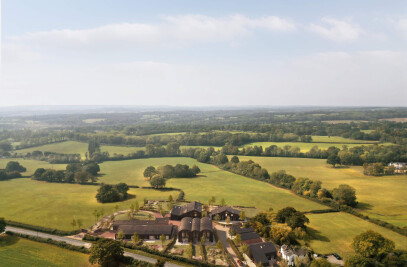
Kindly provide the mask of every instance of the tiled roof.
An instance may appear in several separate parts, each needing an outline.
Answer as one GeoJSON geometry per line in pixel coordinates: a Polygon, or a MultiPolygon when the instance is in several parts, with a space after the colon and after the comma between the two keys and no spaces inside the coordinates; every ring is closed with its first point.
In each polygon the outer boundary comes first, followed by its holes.
{"type": "Polygon", "coordinates": [[[250,253],[253,259],[256,263],[263,263],[265,264],[269,262],[269,261],[266,256],[268,254],[273,253],[277,253],[277,251],[273,243],[269,242],[262,242],[264,243],[259,243],[250,245],[249,247],[250,253]]]}
{"type": "Polygon", "coordinates": [[[174,206],[171,211],[171,214],[177,215],[181,215],[189,212],[192,211],[202,212],[202,204],[198,202],[194,201],[192,202],[182,206],[174,206]]]}

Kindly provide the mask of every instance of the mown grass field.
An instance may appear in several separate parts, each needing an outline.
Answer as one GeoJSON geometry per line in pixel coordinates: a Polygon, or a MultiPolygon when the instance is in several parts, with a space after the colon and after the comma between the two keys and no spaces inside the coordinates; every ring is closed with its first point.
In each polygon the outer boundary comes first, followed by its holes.
{"type": "Polygon", "coordinates": [[[88,261],[88,255],[72,251],[47,244],[36,242],[13,236],[4,236],[0,238],[0,266],[14,267],[49,266],[78,267],[91,266],[88,261]]]}
{"type": "MultiPolygon", "coordinates": [[[[167,182],[167,187],[174,187],[184,189],[187,200],[199,200],[206,203],[211,196],[215,196],[219,200],[223,197],[228,204],[234,205],[255,206],[261,209],[266,209],[270,208],[279,209],[289,205],[303,211],[324,208],[324,206],[298,197],[285,190],[278,189],[269,185],[221,170],[214,166],[200,163],[188,158],[160,158],[156,159],[143,159],[101,163],[101,172],[105,174],[100,178],[100,182],[111,183],[126,182],[130,184],[143,185],[149,184],[144,178],[142,173],[146,167],[151,165],[155,166],[180,163],[192,165],[196,164],[203,170],[199,178],[180,179],[174,178],[167,182]]],[[[47,183],[32,180],[28,178],[21,178],[8,181],[2,181],[0,185],[0,216],[12,220],[53,228],[68,230],[72,229],[70,223],[73,218],[83,220],[85,228],[95,222],[92,213],[95,208],[99,209],[104,207],[106,214],[113,212],[115,204],[98,204],[95,197],[98,186],[70,184],[47,183]]],[[[136,200],[140,201],[145,197],[149,199],[167,199],[170,193],[174,197],[178,196],[178,191],[164,192],[147,189],[131,189],[129,193],[137,196],[136,200]]],[[[21,165],[28,167],[27,175],[32,174],[36,167],[35,163],[43,167],[47,167],[47,163],[31,160],[29,161],[20,161],[21,165]]],[[[122,208],[128,208],[135,199],[131,199],[117,204],[122,208]]],[[[55,169],[63,169],[65,165],[53,165],[55,169]]],[[[3,159],[0,163],[0,167],[5,165],[8,161],[3,159]]]]}
{"type": "Polygon", "coordinates": [[[313,180],[321,180],[324,188],[331,189],[341,184],[349,184],[355,188],[358,200],[361,204],[359,206],[361,212],[371,217],[386,221],[401,227],[407,226],[407,175],[383,176],[379,177],[365,176],[362,172],[362,167],[334,168],[326,164],[326,160],[318,159],[285,158],[279,157],[242,157],[239,159],[244,160],[252,159],[270,172],[281,170],[285,170],[296,177],[307,177],[313,180]]]}
{"type": "Polygon", "coordinates": [[[276,188],[270,185],[221,170],[215,166],[200,163],[193,159],[187,158],[154,158],[150,159],[142,159],[111,162],[105,162],[100,165],[103,175],[100,179],[101,182],[111,183],[124,182],[131,184],[148,186],[149,182],[144,179],[143,174],[144,169],[148,166],[153,166],[157,167],[161,165],[170,164],[174,165],[178,163],[191,165],[196,165],[202,170],[198,178],[172,178],[167,181],[167,187],[181,188],[185,191],[187,199],[201,201],[206,204],[211,196],[215,196],[219,202],[222,197],[229,204],[234,205],[255,206],[261,209],[267,209],[271,207],[275,209],[279,209],[288,205],[291,205],[301,210],[309,210],[323,208],[324,206],[305,200],[294,195],[287,191],[276,188]]]}
{"type": "Polygon", "coordinates": [[[315,239],[311,241],[311,247],[318,253],[329,253],[336,252],[345,257],[350,254],[354,253],[351,247],[351,244],[353,237],[367,230],[372,230],[380,233],[387,238],[394,241],[396,245],[396,249],[407,249],[407,237],[395,233],[390,230],[384,228],[368,222],[352,215],[341,212],[337,213],[315,214],[307,214],[307,217],[311,220],[309,226],[313,231],[315,239]]]}
{"type": "MultiPolygon", "coordinates": [[[[18,150],[15,151],[18,153],[26,153],[36,151],[43,151],[59,153],[72,154],[81,154],[81,158],[85,158],[85,154],[88,150],[88,145],[87,143],[72,141],[66,141],[64,142],[56,143],[18,150]]],[[[145,149],[142,147],[136,147],[114,146],[109,146],[101,145],[101,151],[107,151],[110,155],[117,154],[121,154],[125,155],[141,150],[145,149]]]]}
{"type": "MultiPolygon", "coordinates": [[[[315,202],[298,197],[287,190],[279,189],[268,184],[237,175],[221,170],[215,166],[199,163],[192,159],[186,158],[155,158],[101,163],[101,170],[103,174],[99,181],[109,183],[128,182],[129,184],[148,185],[142,174],[145,167],[179,163],[191,165],[197,164],[202,172],[198,178],[174,178],[167,181],[167,187],[174,187],[184,189],[186,200],[195,200],[206,203],[211,196],[215,196],[218,203],[223,197],[229,205],[255,206],[260,209],[265,210],[271,207],[275,210],[290,206],[303,211],[328,208],[315,202]]],[[[106,214],[113,213],[115,204],[101,204],[96,202],[95,195],[98,187],[72,184],[57,184],[38,182],[25,178],[1,182],[0,187],[0,217],[27,223],[66,230],[72,229],[70,223],[73,218],[82,219],[86,228],[95,222],[92,213],[95,208],[99,209],[103,207],[106,214]]],[[[324,253],[333,251],[345,255],[350,252],[349,244],[355,235],[367,229],[373,229],[394,240],[398,247],[405,247],[407,238],[353,216],[343,213],[309,215],[312,228],[319,231],[319,237],[310,244],[317,252],[324,253]]],[[[318,174],[322,177],[331,177],[333,184],[344,179],[351,179],[354,175],[343,178],[345,171],[358,172],[358,169],[333,169],[325,166],[324,160],[306,159],[250,157],[271,171],[275,170],[284,169],[298,177],[305,176],[312,178],[314,174],[318,174]]],[[[179,192],[163,192],[145,189],[131,189],[130,194],[136,195],[139,202],[145,197],[149,199],[167,199],[170,193],[175,197],[179,192]]],[[[35,169],[35,163],[42,164],[48,164],[43,162],[29,161],[22,161],[28,168],[27,175],[35,169]]],[[[128,208],[135,198],[119,203],[120,209],[128,208]]],[[[383,204],[394,204],[394,200],[383,200],[383,204]]],[[[0,163],[4,166],[8,160],[1,160],[0,163]]],[[[249,157],[239,157],[243,160],[249,157]]],[[[53,165],[59,168],[65,166],[53,165]]],[[[383,194],[390,198],[389,194],[383,194]]]]}

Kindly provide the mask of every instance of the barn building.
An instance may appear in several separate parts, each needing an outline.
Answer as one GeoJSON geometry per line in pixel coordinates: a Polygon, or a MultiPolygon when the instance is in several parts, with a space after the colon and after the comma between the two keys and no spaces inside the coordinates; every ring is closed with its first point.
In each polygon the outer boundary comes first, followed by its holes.
{"type": "Polygon", "coordinates": [[[240,220],[240,215],[241,211],[233,208],[229,206],[222,206],[216,208],[210,212],[211,216],[211,217],[214,221],[215,216],[219,215],[221,221],[226,220],[227,216],[228,218],[229,216],[231,221],[236,221],[240,220]]]}
{"type": "Polygon", "coordinates": [[[181,221],[180,225],[178,228],[178,241],[182,243],[189,242],[199,242],[204,235],[208,241],[213,242],[214,236],[212,224],[212,220],[207,217],[200,218],[184,217],[181,221]]]}
{"type": "Polygon", "coordinates": [[[202,216],[202,204],[198,202],[195,201],[182,206],[177,206],[177,205],[172,208],[170,212],[170,216],[171,220],[181,220],[186,217],[197,218],[201,218],[202,216]]]}

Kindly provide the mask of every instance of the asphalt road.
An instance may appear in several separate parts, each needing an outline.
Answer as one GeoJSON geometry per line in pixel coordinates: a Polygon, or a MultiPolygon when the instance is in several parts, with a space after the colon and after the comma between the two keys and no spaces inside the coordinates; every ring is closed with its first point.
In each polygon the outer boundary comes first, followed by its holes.
{"type": "MultiPolygon", "coordinates": [[[[48,234],[25,229],[8,226],[7,226],[5,231],[9,231],[17,233],[22,234],[33,236],[37,236],[43,238],[49,238],[56,241],[63,241],[69,244],[76,246],[83,246],[87,248],[91,248],[91,243],[86,242],[66,237],[64,237],[48,234]]],[[[156,263],[156,259],[141,255],[136,254],[129,252],[124,252],[124,255],[130,257],[134,258],[134,259],[151,263],[156,263]]],[[[182,265],[166,262],[165,266],[168,267],[183,267],[182,265]]]]}

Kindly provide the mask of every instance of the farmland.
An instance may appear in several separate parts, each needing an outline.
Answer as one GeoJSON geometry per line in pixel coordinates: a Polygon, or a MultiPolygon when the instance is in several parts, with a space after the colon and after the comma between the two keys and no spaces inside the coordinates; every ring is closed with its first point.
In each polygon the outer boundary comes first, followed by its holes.
{"type": "Polygon", "coordinates": [[[241,161],[251,159],[267,169],[270,173],[279,170],[285,170],[296,177],[307,177],[313,180],[320,180],[327,189],[331,189],[341,184],[349,184],[355,188],[360,204],[361,212],[371,217],[386,221],[401,227],[407,226],[407,196],[405,193],[407,189],[407,175],[384,176],[378,177],[365,176],[362,172],[362,167],[334,168],[326,164],[326,160],[320,159],[281,158],[278,157],[240,157],[241,161]]]}
{"type": "Polygon", "coordinates": [[[384,228],[368,222],[352,215],[341,212],[336,213],[314,214],[308,214],[307,216],[310,220],[310,227],[315,239],[311,241],[311,247],[319,253],[326,253],[339,252],[339,254],[345,257],[353,252],[352,248],[350,247],[353,237],[367,230],[372,230],[380,233],[385,237],[394,241],[397,249],[405,249],[407,246],[407,237],[395,233],[390,230],[384,228]]]}
{"type": "Polygon", "coordinates": [[[35,242],[14,236],[5,236],[0,239],[0,265],[3,266],[15,267],[44,266],[79,266],[77,267],[91,266],[88,261],[88,255],[72,251],[47,244],[35,242]]]}
{"type": "MultiPolygon", "coordinates": [[[[272,208],[277,209],[290,205],[304,211],[324,208],[324,206],[298,197],[285,190],[279,189],[269,185],[221,170],[214,166],[200,163],[188,158],[160,158],[156,159],[144,159],[113,162],[106,162],[101,165],[101,182],[110,183],[126,182],[138,185],[148,185],[142,175],[144,168],[151,165],[155,166],[180,163],[187,164],[196,164],[200,167],[202,172],[199,177],[186,179],[174,178],[167,181],[167,186],[184,189],[187,200],[200,200],[206,203],[211,196],[215,196],[219,199],[224,198],[228,204],[236,205],[253,206],[262,209],[272,208]]],[[[112,212],[115,204],[98,204],[95,198],[97,186],[89,186],[74,184],[45,183],[24,178],[1,182],[0,193],[2,197],[0,201],[0,215],[8,219],[54,228],[66,230],[71,229],[70,222],[73,218],[84,220],[84,226],[90,226],[94,220],[92,212],[95,208],[104,208],[107,214],[112,212]]],[[[137,200],[141,201],[145,197],[149,199],[166,199],[170,193],[175,197],[179,192],[163,192],[147,189],[131,189],[129,193],[137,196],[137,200]]],[[[20,161],[28,167],[27,174],[31,174],[34,169],[32,165],[37,161],[20,161]]],[[[132,199],[119,203],[120,207],[128,208],[134,199],[132,199]]],[[[64,168],[64,165],[52,165],[56,168],[64,168]]],[[[44,162],[36,162],[46,167],[44,162]]],[[[2,160],[2,167],[6,161],[2,160]]]]}
{"type": "Polygon", "coordinates": [[[255,206],[261,209],[267,209],[272,206],[275,209],[285,207],[287,203],[301,210],[307,210],[318,209],[324,207],[311,201],[306,201],[288,192],[263,183],[258,181],[253,180],[222,170],[212,165],[200,163],[193,159],[187,158],[153,158],[149,159],[142,159],[112,162],[105,162],[100,165],[102,175],[100,182],[111,183],[125,182],[131,184],[148,186],[149,182],[144,179],[143,172],[146,167],[151,165],[157,167],[161,165],[169,164],[173,165],[179,163],[191,166],[195,164],[201,169],[201,173],[195,178],[173,178],[167,181],[167,186],[170,187],[180,188],[185,191],[187,200],[199,200],[206,203],[211,196],[218,196],[218,202],[223,196],[228,204],[234,205],[255,206]],[[243,194],[244,191],[245,199],[242,198],[243,194]]]}
{"type": "Polygon", "coordinates": [[[367,144],[378,143],[378,141],[359,140],[349,139],[351,138],[346,138],[339,136],[312,136],[312,142],[319,143],[334,143],[353,144],[367,144]]]}
{"type": "MultiPolygon", "coordinates": [[[[345,146],[349,148],[365,145],[374,145],[372,144],[366,144],[344,143],[318,143],[314,142],[310,143],[300,142],[253,142],[243,146],[261,146],[264,148],[263,149],[272,145],[275,145],[281,148],[285,147],[283,146],[299,147],[301,152],[308,152],[312,148],[317,145],[319,149],[328,149],[328,148],[333,146],[338,148],[341,149],[345,146]]],[[[387,142],[386,145],[388,144],[387,142]]]]}
{"type": "MultiPolygon", "coordinates": [[[[72,141],[67,141],[63,142],[50,144],[29,148],[18,150],[15,151],[18,153],[26,153],[35,151],[35,150],[44,152],[45,151],[50,152],[70,154],[81,154],[81,158],[85,158],[85,154],[88,150],[88,145],[87,143],[72,141]]],[[[110,155],[117,154],[122,154],[126,155],[130,153],[136,152],[145,148],[140,147],[136,147],[114,146],[107,146],[101,145],[101,151],[107,151],[110,155]]]]}

